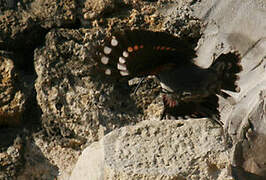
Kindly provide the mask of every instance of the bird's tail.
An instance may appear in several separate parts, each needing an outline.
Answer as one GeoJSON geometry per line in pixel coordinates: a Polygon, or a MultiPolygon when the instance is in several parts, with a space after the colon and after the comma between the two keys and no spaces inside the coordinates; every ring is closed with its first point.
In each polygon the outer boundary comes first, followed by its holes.
{"type": "Polygon", "coordinates": [[[221,82],[221,89],[226,90],[228,90],[234,92],[240,92],[240,88],[237,84],[237,81],[239,78],[238,74],[241,70],[242,72],[242,67],[240,63],[241,58],[240,54],[236,51],[235,51],[224,54],[221,54],[215,61],[211,66],[211,70],[212,69],[216,71],[221,82]]]}

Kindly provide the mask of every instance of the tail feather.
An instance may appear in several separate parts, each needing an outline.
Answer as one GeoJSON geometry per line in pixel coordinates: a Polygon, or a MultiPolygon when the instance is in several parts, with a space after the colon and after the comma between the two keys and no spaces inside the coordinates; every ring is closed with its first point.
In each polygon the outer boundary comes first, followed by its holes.
{"type": "Polygon", "coordinates": [[[240,63],[241,58],[240,54],[236,51],[232,52],[228,52],[230,53],[220,55],[212,65],[211,68],[215,70],[217,73],[222,83],[221,85],[221,89],[235,92],[239,92],[240,91],[240,87],[237,84],[238,79],[239,81],[239,77],[237,74],[242,71],[242,67],[240,63]]]}

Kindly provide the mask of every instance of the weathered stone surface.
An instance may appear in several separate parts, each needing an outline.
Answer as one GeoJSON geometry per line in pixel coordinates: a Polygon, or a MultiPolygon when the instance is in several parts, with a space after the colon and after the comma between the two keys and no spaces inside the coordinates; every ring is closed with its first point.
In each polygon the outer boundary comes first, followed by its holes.
{"type": "Polygon", "coordinates": [[[197,63],[206,67],[212,62],[212,54],[217,54],[231,47],[238,50],[243,56],[241,63],[243,70],[240,74],[240,79],[238,83],[241,89],[241,93],[232,93],[235,103],[221,106],[222,119],[224,120],[226,132],[230,135],[235,145],[234,163],[238,168],[243,168],[246,172],[253,173],[265,178],[265,163],[262,151],[265,149],[265,144],[261,142],[265,141],[265,130],[259,127],[265,127],[265,97],[264,93],[266,88],[266,41],[265,30],[266,24],[264,20],[266,17],[266,13],[264,13],[266,6],[265,2],[257,0],[253,1],[243,0],[245,1],[228,1],[224,2],[216,1],[202,1],[199,6],[195,6],[194,14],[208,22],[203,38],[199,47],[198,53],[199,57],[197,63]]]}
{"type": "MultiPolygon", "coordinates": [[[[226,51],[231,48],[238,50],[242,55],[241,64],[244,70],[239,74],[240,78],[238,82],[241,89],[241,93],[230,93],[234,98],[234,104],[226,103],[220,107],[222,119],[225,123],[225,129],[231,136],[235,142],[239,141],[242,137],[243,132],[249,124],[249,119],[253,111],[256,111],[259,101],[261,92],[266,89],[266,66],[265,56],[266,49],[265,32],[264,30],[266,25],[264,19],[266,18],[266,14],[260,10],[265,9],[265,2],[259,1],[244,1],[229,1],[222,3],[219,1],[203,1],[194,7],[194,11],[193,14],[204,20],[208,23],[205,30],[204,35],[199,44],[198,51],[198,58],[195,63],[207,68],[212,62],[212,55],[219,55],[221,52],[226,51]]],[[[258,120],[264,116],[261,114],[260,118],[258,120]]],[[[260,113],[264,112],[256,112],[260,113]]]]}
{"type": "Polygon", "coordinates": [[[105,13],[109,13],[113,11],[114,11],[115,5],[115,0],[86,0],[83,4],[84,8],[83,6],[82,12],[83,10],[83,15],[84,19],[88,20],[89,19],[96,19],[94,18],[101,16],[99,15],[104,15],[105,13]]]}
{"type": "MultiPolygon", "coordinates": [[[[69,147],[70,139],[78,135],[80,143],[89,142],[96,140],[107,132],[121,126],[141,120],[144,113],[144,118],[159,118],[160,113],[156,116],[148,111],[159,109],[148,106],[155,100],[159,93],[158,83],[154,82],[154,78],[147,79],[141,86],[135,95],[132,93],[137,83],[133,83],[130,89],[127,83],[122,82],[110,84],[105,78],[98,76],[99,72],[90,72],[93,68],[95,60],[93,55],[95,54],[95,45],[109,33],[109,29],[105,32],[98,28],[90,30],[67,30],[65,29],[52,31],[46,35],[46,42],[45,46],[35,51],[35,67],[38,77],[35,84],[38,102],[43,112],[43,123],[46,131],[49,136],[59,135],[58,140],[69,147]]],[[[196,37],[199,33],[199,26],[190,26],[197,30],[196,34],[190,33],[196,37]]],[[[184,26],[190,23],[190,19],[186,21],[184,16],[183,21],[184,26]]],[[[131,22],[134,24],[139,22],[131,22]]]]}
{"type": "Polygon", "coordinates": [[[30,104],[29,99],[31,99],[32,91],[33,87],[32,78],[22,73],[15,67],[14,60],[10,58],[11,54],[7,52],[0,51],[0,179],[12,179],[17,176],[20,170],[23,166],[24,139],[27,134],[23,131],[22,126],[30,123],[33,120],[27,119],[33,115],[29,110],[25,111],[30,104]],[[26,115],[24,114],[29,113],[26,115]]]}
{"type": "Polygon", "coordinates": [[[37,99],[43,113],[42,119],[45,130],[49,136],[59,137],[58,141],[63,143],[66,146],[71,146],[71,138],[80,137],[74,141],[78,141],[77,148],[86,142],[91,142],[96,140],[106,132],[120,126],[134,121],[134,117],[138,116],[137,109],[129,96],[128,87],[124,84],[117,84],[126,91],[123,92],[112,84],[100,80],[97,74],[91,76],[90,73],[93,63],[92,59],[95,53],[92,44],[92,37],[96,37],[100,35],[92,31],[82,30],[57,30],[49,32],[47,36],[46,46],[35,51],[35,67],[38,77],[35,85],[37,93],[37,99]]]}
{"type": "Polygon", "coordinates": [[[234,162],[233,160],[234,165],[238,167],[242,167],[246,171],[258,175],[265,178],[266,176],[266,165],[265,167],[266,161],[265,153],[266,143],[265,129],[266,123],[266,91],[262,91],[259,95],[259,99],[250,115],[246,126],[243,127],[241,133],[242,136],[238,138],[238,142],[235,149],[234,156],[234,162]]]}
{"type": "Polygon", "coordinates": [[[13,60],[9,58],[4,56],[4,52],[0,53],[0,125],[5,125],[18,126],[21,122],[22,114],[25,108],[25,106],[26,100],[28,95],[24,93],[29,89],[23,88],[22,82],[18,79],[20,78],[18,73],[14,66],[13,60]]]}
{"type": "MultiPolygon", "coordinates": [[[[264,31],[266,23],[261,19],[265,19],[265,13],[261,13],[261,9],[265,9],[265,2],[257,1],[228,1],[224,3],[217,1],[200,1],[202,2],[193,4],[191,12],[190,5],[182,9],[186,18],[193,17],[191,14],[205,21],[206,25],[203,35],[198,45],[198,57],[195,62],[203,67],[207,67],[212,63],[213,57],[218,55],[223,52],[227,52],[232,49],[238,50],[242,55],[242,62],[243,70],[240,74],[240,80],[238,83],[241,88],[240,94],[235,93],[231,93],[233,97],[230,102],[224,99],[220,98],[220,108],[222,119],[225,124],[225,131],[233,139],[233,144],[238,144],[238,149],[234,145],[232,149],[235,153],[231,155],[235,161],[228,160],[227,167],[232,163],[238,167],[243,169],[249,174],[263,178],[265,176],[264,157],[259,155],[261,151],[254,153],[255,149],[264,149],[263,143],[259,143],[264,140],[264,133],[259,132],[258,128],[253,128],[261,126],[264,127],[265,117],[265,96],[261,96],[266,88],[266,62],[264,58],[265,54],[265,35],[264,31]],[[256,138],[245,140],[243,134],[249,133],[255,135],[256,138]],[[250,18],[250,22],[245,20],[250,18]],[[251,116],[253,121],[250,121],[251,116]]],[[[96,177],[106,177],[106,179],[115,174],[124,179],[131,177],[124,174],[122,163],[114,167],[115,171],[108,171],[105,165],[109,162],[105,154],[105,149],[100,140],[100,144],[93,145],[99,148],[91,147],[90,152],[95,151],[99,158],[94,157],[100,164],[97,173],[90,172],[89,174],[96,177]]],[[[174,20],[174,17],[164,21],[164,25],[169,30],[176,24],[180,23],[179,19],[174,20]]],[[[172,6],[165,11],[161,10],[161,15],[165,16],[170,14],[173,15],[175,11],[179,6],[172,4],[172,6]]],[[[78,172],[73,172],[73,177],[78,177],[78,172]]],[[[143,174],[140,172],[136,173],[142,177],[143,174]]],[[[109,164],[115,163],[116,159],[109,164]]],[[[137,166],[137,162],[133,166],[137,166]]]]}
{"type": "Polygon", "coordinates": [[[173,121],[169,120],[161,121],[145,121],[133,126],[125,127],[114,131],[107,135],[97,143],[93,144],[86,149],[78,161],[70,179],[123,179],[224,179],[232,179],[228,173],[227,168],[229,164],[230,149],[227,149],[224,145],[224,141],[222,137],[222,129],[218,126],[213,125],[208,119],[196,119],[195,120],[173,121]]]}
{"type": "Polygon", "coordinates": [[[27,133],[22,133],[22,125],[32,122],[26,118],[31,117],[32,114],[27,112],[29,114],[25,117],[25,111],[30,103],[29,100],[31,97],[32,90],[33,88],[32,77],[24,74],[21,72],[19,70],[15,65],[16,58],[9,52],[4,51],[0,51],[0,179],[8,179],[13,178],[17,176],[20,169],[23,165],[23,153],[24,147],[23,140],[26,134],[27,133]]]}
{"type": "Polygon", "coordinates": [[[15,134],[17,130],[15,129],[9,128],[5,128],[7,129],[1,129],[0,136],[0,141],[1,139],[0,146],[0,179],[6,180],[14,178],[18,173],[19,169],[22,167],[23,163],[23,150],[24,150],[22,138],[18,135],[15,134]]]}
{"type": "Polygon", "coordinates": [[[28,134],[25,132],[33,131],[38,126],[39,114],[39,110],[35,100],[34,85],[34,79],[36,76],[33,66],[33,50],[42,43],[47,29],[57,26],[63,26],[72,25],[76,22],[72,13],[74,2],[66,3],[68,1],[52,2],[28,0],[19,1],[15,0],[1,0],[0,3],[0,129],[0,151],[1,155],[0,164],[0,179],[15,179],[23,167],[23,157],[24,143],[20,143],[18,148],[15,142],[16,138],[20,136],[24,139],[28,134]]]}
{"type": "MultiPolygon", "coordinates": [[[[6,51],[12,51],[16,58],[6,58],[5,61],[14,60],[14,68],[22,72],[26,71],[30,77],[28,84],[26,76],[12,76],[3,93],[10,92],[2,99],[11,101],[18,84],[11,78],[18,77],[20,85],[25,84],[30,86],[27,92],[31,92],[33,86],[34,68],[32,64],[33,58],[35,62],[35,70],[38,77],[35,84],[37,95],[38,105],[34,103],[34,94],[28,102],[33,105],[26,108],[27,122],[40,117],[27,112],[36,111],[39,105],[43,113],[38,133],[32,138],[26,138],[25,155],[25,166],[19,175],[19,179],[52,179],[56,177],[66,180],[81,149],[113,130],[146,119],[158,119],[162,111],[162,102],[159,96],[158,85],[153,77],[148,78],[141,86],[135,95],[133,92],[138,80],[129,86],[125,83],[110,83],[96,73],[92,73],[94,46],[106,36],[119,29],[128,28],[142,28],[157,31],[166,31],[179,36],[189,36],[196,39],[204,28],[203,36],[198,44],[198,57],[196,62],[204,67],[209,66],[214,57],[235,47],[243,56],[242,62],[243,71],[240,75],[239,85],[243,89],[239,94],[232,93],[234,105],[227,100],[220,98],[220,107],[222,118],[225,124],[225,131],[233,140],[233,148],[224,151],[234,153],[227,156],[226,162],[222,161],[227,166],[232,163],[237,171],[243,174],[250,174],[261,177],[265,176],[264,156],[263,152],[265,139],[263,130],[265,126],[265,97],[263,93],[266,87],[265,62],[265,1],[258,0],[228,1],[209,0],[195,1],[191,0],[177,1],[150,1],[120,0],[82,1],[66,0],[62,1],[42,0],[25,0],[21,1],[13,0],[0,0],[0,49],[6,51]],[[75,30],[79,26],[92,28],[75,30]],[[235,161],[230,160],[231,155],[235,161]],[[70,29],[58,29],[62,27],[70,29]]],[[[8,164],[0,173],[5,178],[12,178],[17,175],[17,169],[21,164],[22,150],[14,151],[13,143],[18,134],[27,134],[22,129],[28,129],[24,124],[20,129],[1,131],[0,139],[4,139],[0,147],[2,155],[1,163],[8,164]],[[6,156],[8,148],[12,150],[10,154],[6,156]]],[[[130,179],[129,171],[121,172],[125,164],[119,163],[118,158],[113,161],[118,166],[114,167],[106,166],[109,171],[103,173],[107,177],[112,177],[113,172],[130,179]]],[[[215,172],[220,173],[218,177],[228,174],[226,168],[211,166],[214,174],[207,172],[201,176],[215,178],[215,172]]],[[[15,103],[22,111],[27,97],[23,91],[20,101],[15,103]]],[[[164,164],[176,165],[181,161],[167,161],[168,153],[162,154],[161,159],[165,160],[164,164]]],[[[146,177],[161,178],[172,177],[161,175],[167,171],[167,167],[158,174],[146,177]]],[[[153,164],[154,169],[163,167],[163,163],[159,161],[153,164]]],[[[199,172],[206,172],[209,166],[203,163],[199,172]]],[[[133,171],[136,177],[146,176],[141,172],[133,171]]],[[[195,128],[193,124],[194,120],[188,120],[187,126],[195,128]]],[[[187,172],[181,168],[182,172],[189,174],[193,168],[199,168],[191,166],[187,172]]],[[[140,153],[134,153],[131,160],[135,157],[141,158],[140,153]]],[[[187,162],[194,163],[189,159],[183,159],[183,164],[187,162]]],[[[217,157],[224,156],[220,152],[215,151],[217,157]]],[[[215,130],[205,129],[205,133],[211,133],[215,130]]],[[[169,132],[174,121],[169,121],[169,132]]],[[[153,127],[157,124],[152,121],[149,127],[153,127]]],[[[7,65],[0,65],[4,69],[9,69],[7,65]]],[[[144,167],[137,164],[138,158],[134,167],[144,167]]],[[[143,139],[150,139],[143,133],[143,139]]],[[[137,127],[125,127],[131,129],[137,127]]]]}
{"type": "MultiPolygon", "coordinates": [[[[77,156],[78,152],[75,154],[71,154],[71,149],[63,148],[59,146],[42,140],[40,137],[35,136],[32,138],[28,139],[24,145],[24,167],[17,176],[18,180],[41,179],[47,180],[54,179],[61,175],[59,169],[59,167],[63,169],[67,172],[66,163],[71,167],[71,165],[75,159],[71,156],[77,156]],[[61,163],[64,162],[64,165],[61,163]]],[[[66,177],[62,179],[67,179],[66,177]]]]}
{"type": "Polygon", "coordinates": [[[19,2],[16,10],[12,9],[4,11],[0,16],[0,49],[10,49],[14,51],[22,51],[26,49],[30,51],[43,41],[43,37],[49,28],[63,26],[74,25],[76,21],[73,11],[76,8],[74,0],[66,0],[58,2],[52,0],[50,1],[37,0],[35,1],[29,0],[27,1],[19,2]]]}
{"type": "Polygon", "coordinates": [[[41,27],[45,28],[60,27],[65,26],[74,25],[76,20],[76,16],[77,10],[76,12],[77,5],[75,0],[64,0],[60,1],[48,0],[42,1],[44,0],[35,0],[30,3],[27,4],[28,9],[26,10],[35,17],[37,18],[39,24],[40,22],[41,27]]]}

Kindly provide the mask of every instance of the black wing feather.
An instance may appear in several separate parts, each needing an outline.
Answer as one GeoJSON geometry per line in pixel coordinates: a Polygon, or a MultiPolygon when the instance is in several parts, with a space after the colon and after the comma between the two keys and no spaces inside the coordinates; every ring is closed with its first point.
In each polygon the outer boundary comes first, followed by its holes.
{"type": "Polygon", "coordinates": [[[104,69],[108,69],[112,71],[111,76],[121,76],[121,71],[125,71],[118,68],[118,62],[126,68],[126,72],[128,72],[128,77],[145,76],[151,74],[157,74],[161,71],[167,68],[175,66],[179,66],[191,61],[196,55],[194,50],[188,41],[179,38],[169,34],[165,32],[156,32],[140,30],[126,30],[121,32],[117,32],[110,38],[106,39],[105,44],[101,52],[101,58],[104,56],[108,58],[108,64],[100,64],[104,69]],[[103,49],[106,47],[111,48],[111,53],[109,54],[105,53],[103,49]],[[117,46],[112,46],[111,42],[113,39],[117,40],[118,44],[117,46]],[[125,63],[120,63],[118,58],[123,58],[125,61],[125,63]],[[123,56],[124,52],[128,53],[128,56],[123,56]]]}

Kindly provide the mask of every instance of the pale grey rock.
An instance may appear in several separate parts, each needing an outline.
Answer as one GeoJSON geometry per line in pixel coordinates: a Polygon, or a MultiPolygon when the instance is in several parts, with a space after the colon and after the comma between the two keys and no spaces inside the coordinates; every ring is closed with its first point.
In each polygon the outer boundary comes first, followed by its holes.
{"type": "Polygon", "coordinates": [[[217,179],[232,179],[227,168],[230,162],[230,149],[226,148],[224,140],[222,136],[222,129],[218,126],[213,124],[207,119],[196,119],[194,120],[186,120],[178,121],[174,120],[154,121],[144,121],[134,126],[129,126],[113,131],[107,135],[98,142],[91,145],[84,150],[77,163],[72,173],[70,180],[78,179],[82,180],[111,179],[217,179]]]}
{"type": "Polygon", "coordinates": [[[240,167],[247,172],[253,173],[254,174],[260,176],[261,179],[265,179],[266,175],[266,168],[265,163],[266,165],[265,159],[266,159],[265,155],[266,141],[265,131],[266,123],[266,91],[261,91],[254,109],[253,110],[246,121],[242,122],[240,131],[238,132],[239,138],[238,136],[238,141],[234,149],[233,158],[233,163],[236,167],[240,167]]]}
{"type": "Polygon", "coordinates": [[[73,179],[81,179],[79,180],[86,179],[104,179],[104,154],[105,156],[104,149],[104,145],[101,140],[100,142],[95,142],[93,143],[83,151],[74,169],[70,178],[70,180],[73,179]]]}
{"type": "MultiPolygon", "coordinates": [[[[224,50],[230,46],[231,46],[239,50],[242,55],[245,55],[256,43],[258,41],[265,38],[265,23],[264,19],[266,18],[265,9],[265,1],[256,0],[252,1],[248,0],[239,1],[228,1],[224,2],[219,0],[211,1],[204,0],[197,4],[193,7],[193,11],[194,15],[203,20],[207,23],[207,25],[204,36],[204,40],[203,44],[199,48],[198,54],[202,59],[198,63],[204,67],[209,66],[212,61],[212,57],[213,53],[219,53],[219,51],[224,50]]],[[[254,61],[264,56],[261,53],[254,61]]]]}
{"type": "Polygon", "coordinates": [[[245,0],[243,1],[203,1],[194,7],[194,14],[207,23],[206,29],[203,38],[200,42],[198,49],[198,53],[199,57],[197,63],[204,67],[208,67],[212,62],[212,57],[214,54],[218,55],[223,52],[233,49],[237,50],[241,53],[242,57],[241,63],[243,70],[239,75],[241,79],[237,82],[241,89],[240,93],[231,93],[234,103],[229,103],[222,100],[220,108],[222,119],[225,124],[225,132],[229,134],[233,141],[233,149],[234,153],[232,155],[233,159],[232,164],[238,168],[244,171],[235,177],[248,178],[248,173],[252,173],[259,176],[260,179],[265,179],[266,175],[265,158],[262,152],[266,147],[264,142],[265,140],[265,130],[261,130],[265,127],[266,117],[265,105],[266,75],[266,36],[265,32],[266,24],[266,12],[266,2],[258,0],[253,1],[245,0]],[[244,172],[245,176],[239,176],[244,172]]]}
{"type": "Polygon", "coordinates": [[[229,104],[222,106],[221,110],[222,118],[225,123],[225,129],[232,137],[236,142],[243,139],[243,133],[248,125],[253,112],[255,111],[262,114],[255,116],[259,119],[251,123],[259,123],[265,116],[263,111],[258,112],[257,109],[260,101],[266,98],[259,95],[266,89],[266,62],[265,58],[266,54],[266,38],[265,31],[266,23],[264,20],[266,17],[265,8],[266,10],[266,2],[257,0],[253,1],[246,0],[242,1],[228,1],[224,2],[218,1],[203,1],[194,7],[194,15],[206,21],[207,25],[203,37],[200,42],[198,49],[198,60],[195,62],[204,67],[208,67],[212,62],[214,54],[218,55],[231,49],[234,49],[240,52],[242,56],[241,64],[244,70],[239,75],[241,79],[237,82],[241,89],[240,93],[231,93],[235,104],[229,104]]]}

